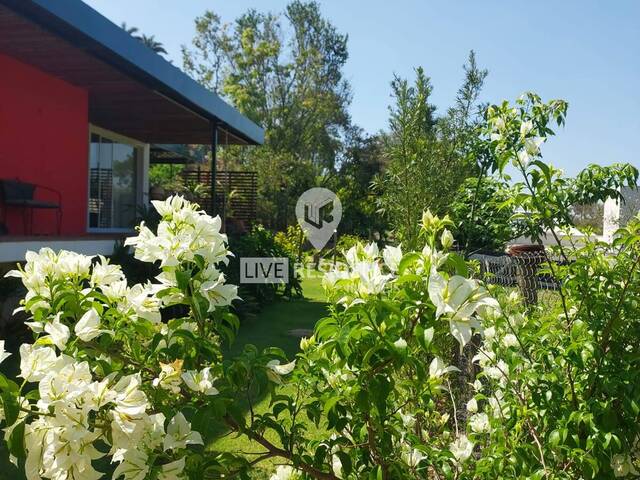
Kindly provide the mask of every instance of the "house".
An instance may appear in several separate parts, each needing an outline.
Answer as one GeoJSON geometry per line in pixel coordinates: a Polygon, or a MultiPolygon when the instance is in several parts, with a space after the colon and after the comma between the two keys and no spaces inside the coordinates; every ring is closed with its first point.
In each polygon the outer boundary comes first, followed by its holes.
{"type": "Polygon", "coordinates": [[[603,236],[606,241],[611,241],[614,237],[617,230],[626,226],[630,220],[637,216],[640,212],[640,188],[637,186],[633,187],[621,187],[620,192],[623,201],[612,199],[607,199],[604,204],[603,221],[603,236]]]}
{"type": "Polygon", "coordinates": [[[79,0],[0,0],[0,178],[6,182],[6,191],[16,189],[31,200],[18,205],[0,205],[0,263],[21,260],[27,250],[46,246],[70,249],[89,254],[112,253],[114,239],[131,231],[140,207],[148,203],[148,172],[153,144],[197,144],[211,146],[214,167],[216,147],[220,144],[258,145],[264,141],[264,130],[119,27],[79,0]]]}

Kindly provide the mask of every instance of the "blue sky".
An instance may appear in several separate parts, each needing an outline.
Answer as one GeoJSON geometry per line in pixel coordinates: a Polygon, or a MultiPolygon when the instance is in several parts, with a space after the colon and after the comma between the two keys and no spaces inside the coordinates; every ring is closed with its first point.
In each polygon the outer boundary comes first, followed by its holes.
{"type": "MultiPolygon", "coordinates": [[[[566,127],[544,146],[545,159],[573,174],[589,163],[629,162],[640,168],[640,156],[636,144],[640,139],[640,2],[632,0],[609,2],[595,0],[549,1],[442,1],[397,0],[393,2],[376,0],[320,0],[322,11],[341,31],[349,34],[349,60],[344,71],[354,90],[351,112],[354,122],[372,133],[387,126],[390,83],[393,73],[411,77],[414,67],[422,65],[431,77],[434,87],[433,101],[442,111],[451,104],[462,79],[462,66],[470,49],[475,49],[479,63],[490,71],[482,98],[491,102],[514,99],[523,91],[534,90],[545,99],[565,98],[570,104],[566,127]]],[[[288,2],[277,0],[84,0],[119,25],[123,20],[162,41],[176,65],[181,65],[180,45],[189,43],[194,34],[193,19],[209,8],[229,23],[248,8],[280,12],[288,2]]]]}

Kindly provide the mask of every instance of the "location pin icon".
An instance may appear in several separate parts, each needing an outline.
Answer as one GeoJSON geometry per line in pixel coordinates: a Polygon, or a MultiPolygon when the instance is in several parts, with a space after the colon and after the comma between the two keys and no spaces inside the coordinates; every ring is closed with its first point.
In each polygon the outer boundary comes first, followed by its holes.
{"type": "Polygon", "coordinates": [[[342,211],[342,206],[340,201],[336,194],[327,188],[315,187],[306,191],[299,197],[295,211],[298,222],[309,241],[315,249],[320,250],[326,245],[336,230],[341,219],[342,211]]]}

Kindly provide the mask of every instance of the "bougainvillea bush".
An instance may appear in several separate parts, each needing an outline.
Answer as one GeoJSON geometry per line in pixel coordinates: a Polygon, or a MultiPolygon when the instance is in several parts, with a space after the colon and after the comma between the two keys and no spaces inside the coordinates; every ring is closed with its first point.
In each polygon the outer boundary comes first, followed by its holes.
{"type": "MultiPolygon", "coordinates": [[[[227,309],[238,293],[220,271],[230,255],[218,218],[213,219],[179,196],[154,204],[162,219],[155,233],[141,224],[138,235],[128,240],[138,259],[159,265],[162,271],[152,283],[129,285],[118,266],[77,254],[46,249],[28,255],[26,265],[9,274],[21,278],[28,291],[22,308],[31,316],[34,343],[21,346],[19,383],[0,376],[3,434],[12,458],[28,479],[157,479],[250,478],[252,467],[268,459],[275,464],[271,480],[322,479],[537,479],[636,478],[640,469],[640,314],[640,221],[621,230],[612,244],[593,242],[561,250],[567,261],[546,265],[559,284],[557,309],[525,308],[516,291],[491,290],[475,279],[465,261],[450,250],[454,242],[451,220],[424,213],[419,230],[420,250],[406,252],[399,246],[355,245],[344,254],[347,268],[327,274],[324,282],[331,304],[329,315],[318,323],[312,336],[301,341],[301,352],[291,360],[275,347],[260,351],[249,345],[238,358],[224,358],[224,345],[232,341],[239,322],[227,309]],[[207,447],[220,431],[246,437],[254,446],[250,452],[219,452],[207,447]],[[474,358],[471,378],[453,365],[452,347],[474,358]],[[184,317],[162,321],[162,309],[181,304],[184,317]],[[263,394],[270,400],[266,411],[253,408],[263,394]]],[[[516,105],[489,108],[481,160],[494,162],[494,171],[513,161],[524,176],[517,198],[542,225],[566,226],[550,207],[572,195],[615,196],[615,184],[637,179],[637,173],[623,167],[567,182],[542,162],[538,147],[550,134],[549,119],[564,120],[564,103],[545,104],[529,96],[516,105]]],[[[1,344],[0,361],[7,357],[1,344]]]]}

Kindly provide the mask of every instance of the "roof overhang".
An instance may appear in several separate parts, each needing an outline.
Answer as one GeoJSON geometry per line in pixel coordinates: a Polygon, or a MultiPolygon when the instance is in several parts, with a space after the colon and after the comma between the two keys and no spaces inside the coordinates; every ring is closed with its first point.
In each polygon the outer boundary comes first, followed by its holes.
{"type": "Polygon", "coordinates": [[[220,143],[261,144],[264,140],[264,130],[159,55],[152,51],[119,27],[79,0],[0,0],[0,52],[89,91],[89,122],[148,143],[178,143],[207,144],[211,142],[213,125],[218,125],[220,143]]]}

